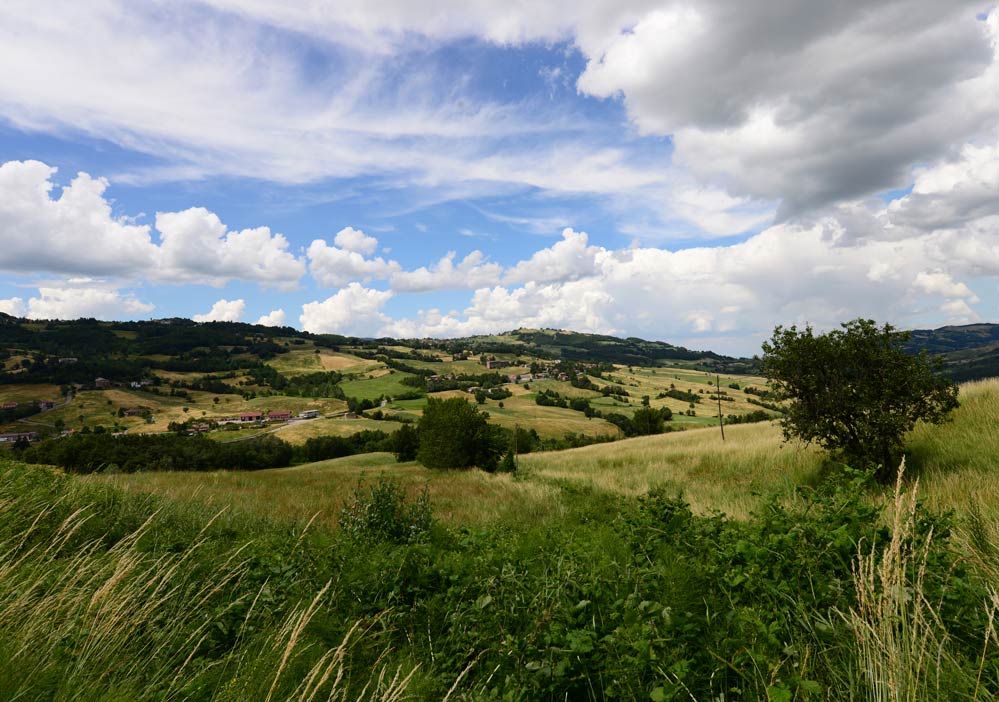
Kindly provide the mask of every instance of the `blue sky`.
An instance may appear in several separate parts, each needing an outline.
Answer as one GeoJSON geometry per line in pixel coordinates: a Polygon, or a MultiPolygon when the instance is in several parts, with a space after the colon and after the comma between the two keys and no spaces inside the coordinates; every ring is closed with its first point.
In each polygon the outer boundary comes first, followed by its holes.
{"type": "Polygon", "coordinates": [[[266,0],[32,1],[12,0],[0,12],[0,311],[37,318],[141,319],[174,316],[284,324],[319,332],[406,336],[457,336],[535,325],[639,336],[734,353],[753,353],[776,324],[810,323],[823,328],[862,314],[908,327],[995,320],[999,266],[999,71],[996,59],[997,13],[991,3],[896,0],[874,8],[859,0],[817,10],[807,1],[784,3],[777,19],[765,0],[740,3],[649,0],[466,4],[448,0],[287,4],[266,0]]]}

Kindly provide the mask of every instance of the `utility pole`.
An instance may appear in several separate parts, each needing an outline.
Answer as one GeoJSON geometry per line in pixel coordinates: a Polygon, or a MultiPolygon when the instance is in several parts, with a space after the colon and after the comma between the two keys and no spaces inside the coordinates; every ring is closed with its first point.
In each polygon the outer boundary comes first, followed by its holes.
{"type": "Polygon", "coordinates": [[[512,446],[514,458],[514,465],[517,470],[519,470],[518,459],[518,445],[517,438],[519,431],[519,423],[515,423],[515,426],[513,436],[513,446],[512,446]]]}
{"type": "Polygon", "coordinates": [[[725,441],[724,424],[721,405],[720,374],[716,374],[716,395],[718,411],[719,425],[723,442],[725,441]]]}

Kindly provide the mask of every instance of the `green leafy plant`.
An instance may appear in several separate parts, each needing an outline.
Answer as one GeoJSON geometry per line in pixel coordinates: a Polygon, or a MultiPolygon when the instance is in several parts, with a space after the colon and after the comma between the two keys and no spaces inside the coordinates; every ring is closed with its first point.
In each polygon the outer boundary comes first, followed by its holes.
{"type": "Polygon", "coordinates": [[[878,481],[888,483],[894,478],[906,435],[919,420],[939,424],[957,404],[957,387],[938,373],[939,367],[924,354],[910,355],[902,349],[910,334],[897,330],[889,324],[879,328],[873,320],[858,319],[842,325],[842,329],[817,336],[809,325],[804,329],[777,327],[771,339],[763,344],[762,371],[770,381],[774,398],[787,403],[782,425],[785,438],[817,443],[827,450],[840,453],[857,467],[875,464],[878,481]]]}
{"type": "Polygon", "coordinates": [[[397,482],[382,478],[365,490],[361,484],[355,490],[352,500],[341,511],[338,523],[345,534],[356,539],[374,541],[385,541],[397,543],[411,543],[426,540],[433,525],[432,510],[427,487],[413,500],[409,500],[403,487],[397,482]]]}

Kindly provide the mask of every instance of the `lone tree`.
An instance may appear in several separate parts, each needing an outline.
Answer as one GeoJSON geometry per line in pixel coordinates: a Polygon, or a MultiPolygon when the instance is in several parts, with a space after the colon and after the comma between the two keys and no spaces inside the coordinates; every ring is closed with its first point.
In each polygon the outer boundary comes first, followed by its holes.
{"type": "Polygon", "coordinates": [[[887,324],[880,328],[873,320],[858,319],[841,325],[843,329],[816,336],[809,325],[804,329],[777,327],[771,339],[763,344],[762,372],[769,379],[775,399],[788,402],[781,424],[785,439],[797,438],[809,443],[814,442],[860,466],[877,465],[875,475],[880,482],[887,482],[895,478],[905,436],[919,420],[938,424],[958,405],[956,385],[939,375],[939,364],[922,353],[915,355],[905,353],[902,346],[910,335],[887,324]]]}
{"type": "Polygon", "coordinates": [[[488,414],[481,411],[461,397],[442,400],[429,398],[418,425],[419,437],[419,447],[415,458],[428,468],[466,468],[475,466],[491,472],[496,469],[499,457],[505,445],[497,427],[487,424],[488,414]]]}

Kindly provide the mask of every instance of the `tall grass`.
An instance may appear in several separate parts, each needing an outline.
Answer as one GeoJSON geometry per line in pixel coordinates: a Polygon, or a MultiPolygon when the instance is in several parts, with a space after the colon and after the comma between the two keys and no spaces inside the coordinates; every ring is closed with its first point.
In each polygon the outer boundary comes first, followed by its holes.
{"type": "Polygon", "coordinates": [[[246,573],[245,547],[234,546],[225,553],[204,554],[204,531],[182,550],[157,554],[142,546],[162,525],[158,513],[108,547],[105,537],[90,534],[90,523],[97,516],[93,506],[66,510],[71,494],[52,504],[14,505],[15,499],[32,500],[30,492],[15,496],[9,492],[0,499],[0,683],[0,700],[208,700],[220,702],[253,700],[310,702],[314,700],[376,700],[387,702],[403,699],[416,668],[391,668],[382,662],[362,672],[358,681],[348,662],[355,644],[366,637],[366,627],[357,623],[336,646],[320,647],[302,634],[325,603],[330,585],[318,592],[310,603],[293,608],[276,626],[262,626],[266,585],[255,593],[240,593],[240,581],[246,573]],[[236,611],[237,632],[231,645],[220,650],[213,634],[230,624],[236,611]]]}
{"type": "Polygon", "coordinates": [[[935,565],[930,561],[934,535],[932,527],[923,534],[917,528],[917,504],[918,480],[907,493],[904,487],[905,464],[903,460],[892,499],[888,504],[891,534],[890,542],[880,552],[875,544],[860,544],[854,577],[857,605],[844,615],[854,635],[855,666],[865,684],[865,699],[871,702],[916,702],[957,699],[994,700],[996,691],[982,686],[981,681],[986,660],[996,653],[998,642],[995,625],[999,604],[995,590],[990,591],[990,598],[983,602],[985,627],[980,633],[982,650],[978,670],[968,668],[952,650],[954,644],[940,600],[931,599],[926,577],[935,565]]]}
{"type": "Polygon", "coordinates": [[[793,443],[782,445],[780,431],[774,423],[728,426],[724,443],[716,427],[626,440],[558,452],[531,454],[521,457],[521,465],[528,478],[582,484],[604,491],[638,497],[656,486],[682,493],[697,515],[717,510],[734,517],[745,518],[763,502],[763,496],[790,490],[793,486],[815,482],[820,475],[823,458],[819,451],[793,443]]]}
{"type": "Polygon", "coordinates": [[[209,505],[213,509],[233,508],[247,514],[266,514],[272,518],[336,529],[340,509],[351,500],[358,483],[373,483],[378,479],[389,478],[399,482],[414,496],[427,487],[438,518],[447,523],[465,525],[483,525],[502,518],[529,519],[560,509],[557,487],[542,483],[517,480],[512,475],[490,474],[479,471],[432,471],[412,463],[398,464],[392,454],[379,453],[345,457],[291,468],[259,471],[175,472],[94,475],[77,478],[80,482],[113,486],[127,491],[152,493],[176,500],[209,505]]]}

